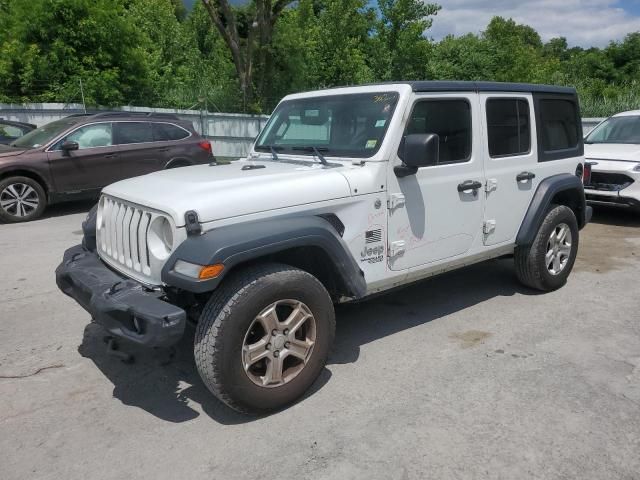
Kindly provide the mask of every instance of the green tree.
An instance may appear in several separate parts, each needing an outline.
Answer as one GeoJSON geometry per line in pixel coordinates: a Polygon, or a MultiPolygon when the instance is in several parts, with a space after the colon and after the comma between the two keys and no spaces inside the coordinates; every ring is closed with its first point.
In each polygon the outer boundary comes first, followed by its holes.
{"type": "Polygon", "coordinates": [[[423,79],[426,71],[426,67],[432,49],[430,41],[426,38],[425,33],[432,25],[433,18],[441,8],[438,4],[425,3],[420,0],[378,0],[379,19],[376,23],[376,32],[374,58],[376,65],[376,77],[380,80],[403,80],[423,79]]]}
{"type": "Polygon", "coordinates": [[[8,4],[5,31],[0,48],[0,93],[5,100],[19,101],[80,100],[80,79],[83,83],[87,103],[113,105],[147,98],[150,92],[145,58],[142,50],[137,47],[140,37],[133,23],[127,18],[124,4],[117,0],[41,0],[37,2],[26,0],[11,0],[8,4]]]}

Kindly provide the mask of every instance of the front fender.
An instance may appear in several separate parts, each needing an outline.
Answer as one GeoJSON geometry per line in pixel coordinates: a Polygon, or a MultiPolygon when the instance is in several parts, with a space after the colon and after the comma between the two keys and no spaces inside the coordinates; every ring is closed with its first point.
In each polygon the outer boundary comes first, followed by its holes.
{"type": "Polygon", "coordinates": [[[317,247],[322,249],[328,256],[352,297],[359,298],[366,294],[366,284],[363,273],[349,251],[347,246],[329,222],[317,216],[300,216],[270,220],[263,220],[231,225],[213,229],[202,235],[188,237],[175,251],[166,263],[161,274],[162,281],[168,285],[196,293],[201,293],[214,290],[222,280],[225,274],[232,270],[234,266],[249,261],[258,259],[293,248],[304,247],[317,247]],[[177,273],[173,269],[177,259],[200,265],[223,264],[225,268],[221,276],[208,280],[198,280],[177,273]]]}

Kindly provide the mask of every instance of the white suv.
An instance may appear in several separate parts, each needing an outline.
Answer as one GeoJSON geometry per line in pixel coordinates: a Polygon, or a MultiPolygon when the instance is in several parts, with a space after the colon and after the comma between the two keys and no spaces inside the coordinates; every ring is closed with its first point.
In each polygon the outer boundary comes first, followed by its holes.
{"type": "Polygon", "coordinates": [[[603,204],[628,207],[640,212],[640,110],[620,113],[607,119],[594,128],[587,136],[585,140],[585,156],[592,169],[590,180],[585,182],[586,196],[588,201],[594,204],[603,204]]]}
{"type": "Polygon", "coordinates": [[[78,302],[114,336],[148,346],[168,346],[182,338],[187,320],[197,324],[194,349],[197,368],[208,388],[225,403],[242,412],[261,412],[280,408],[298,399],[312,384],[325,364],[334,336],[334,303],[351,301],[465,265],[512,253],[517,275],[526,286],[549,292],[564,285],[576,259],[579,231],[590,219],[582,185],[583,145],[578,100],[574,89],[533,85],[463,82],[409,82],[323,90],[287,96],[277,107],[246,159],[226,165],[211,164],[155,173],[119,182],[104,189],[100,202],[84,222],[84,243],[68,250],[56,272],[59,288],[78,302]]]}

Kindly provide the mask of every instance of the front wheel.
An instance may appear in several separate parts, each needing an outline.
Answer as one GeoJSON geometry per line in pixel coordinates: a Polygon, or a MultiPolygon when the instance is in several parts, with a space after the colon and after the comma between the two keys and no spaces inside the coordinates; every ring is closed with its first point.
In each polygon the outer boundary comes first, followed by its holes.
{"type": "Polygon", "coordinates": [[[533,243],[529,246],[520,246],[516,247],[514,258],[518,279],[526,286],[543,291],[550,291],[558,289],[565,284],[574,264],[577,255],[579,240],[579,231],[577,221],[574,213],[569,207],[561,205],[552,205],[550,209],[539,228],[533,243]]]}
{"type": "Polygon", "coordinates": [[[15,176],[17,177],[10,177],[0,181],[0,220],[9,223],[25,222],[38,218],[43,212],[46,206],[47,201],[45,192],[41,185],[36,181],[27,177],[15,176]]]}
{"type": "Polygon", "coordinates": [[[212,294],[199,319],[194,348],[196,366],[205,384],[222,402],[243,413],[261,413],[282,408],[302,396],[318,377],[326,362],[335,332],[335,319],[332,301],[324,286],[311,274],[295,268],[278,264],[265,264],[247,268],[233,274],[212,294]]]}

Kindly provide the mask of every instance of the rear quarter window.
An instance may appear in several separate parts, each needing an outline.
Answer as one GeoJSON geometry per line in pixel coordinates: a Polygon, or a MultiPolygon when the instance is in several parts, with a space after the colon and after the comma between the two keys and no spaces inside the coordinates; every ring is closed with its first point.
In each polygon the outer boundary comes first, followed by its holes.
{"type": "Polygon", "coordinates": [[[190,133],[184,129],[175,125],[167,123],[153,123],[152,126],[153,137],[154,141],[172,141],[184,139],[190,135],[190,133]]]}
{"type": "Polygon", "coordinates": [[[544,161],[555,160],[583,155],[584,151],[580,113],[577,98],[573,96],[559,96],[546,95],[536,97],[536,117],[537,121],[539,160],[544,161]]]}

